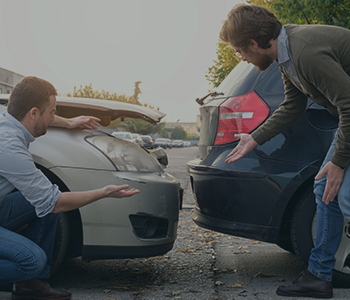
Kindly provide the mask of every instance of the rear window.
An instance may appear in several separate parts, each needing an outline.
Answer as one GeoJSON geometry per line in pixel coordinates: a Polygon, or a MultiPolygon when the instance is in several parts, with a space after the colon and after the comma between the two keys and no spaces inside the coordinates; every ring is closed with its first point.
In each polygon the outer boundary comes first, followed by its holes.
{"type": "Polygon", "coordinates": [[[226,94],[231,88],[232,90],[232,86],[237,85],[244,80],[251,70],[255,68],[253,64],[249,64],[245,62],[241,61],[226,77],[222,82],[217,89],[218,92],[222,92],[226,94]]]}
{"type": "Polygon", "coordinates": [[[277,63],[275,62],[268,68],[264,71],[258,71],[253,64],[248,64],[247,62],[241,61],[231,72],[224,80],[216,90],[218,92],[222,92],[227,97],[242,95],[254,90],[261,81],[273,68],[277,67],[277,63]]]}

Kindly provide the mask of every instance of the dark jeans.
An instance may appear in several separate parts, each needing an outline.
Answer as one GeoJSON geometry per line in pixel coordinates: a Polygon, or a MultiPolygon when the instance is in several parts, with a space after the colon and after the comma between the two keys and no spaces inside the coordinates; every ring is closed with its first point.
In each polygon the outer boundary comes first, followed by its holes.
{"type": "MultiPolygon", "coordinates": [[[[348,219],[350,218],[350,184],[350,168],[347,167],[344,175],[343,182],[340,187],[338,194],[334,200],[327,205],[321,201],[322,199],[327,180],[326,175],[320,180],[315,182],[314,191],[316,197],[317,209],[317,230],[315,247],[312,249],[308,264],[308,270],[314,275],[322,280],[331,281],[336,260],[335,255],[341,242],[344,230],[344,216],[348,219]]],[[[335,148],[338,130],[335,135],[332,143],[321,167],[321,170],[331,159],[335,148]]]]}
{"type": "Polygon", "coordinates": [[[23,196],[19,191],[8,195],[0,202],[0,285],[4,285],[16,281],[20,281],[35,278],[48,278],[50,273],[55,235],[58,218],[58,214],[51,213],[41,218],[37,217],[34,208],[23,196]],[[23,235],[13,232],[28,224],[23,235]]]}

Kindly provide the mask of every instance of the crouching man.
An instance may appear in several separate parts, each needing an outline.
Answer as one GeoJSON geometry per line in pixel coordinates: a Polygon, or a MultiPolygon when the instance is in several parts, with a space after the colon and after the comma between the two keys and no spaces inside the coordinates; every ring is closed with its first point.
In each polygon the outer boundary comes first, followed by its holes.
{"type": "Polygon", "coordinates": [[[49,125],[70,128],[84,127],[89,129],[98,128],[100,119],[94,117],[84,116],[68,119],[60,117],[55,115],[57,93],[53,85],[45,80],[34,77],[24,77],[14,88],[10,97],[6,113],[0,116],[0,247],[0,285],[13,283],[12,299],[54,299],[59,300],[72,298],[70,292],[52,289],[43,279],[49,278],[56,229],[58,218],[58,213],[76,209],[103,198],[108,197],[120,198],[127,197],[137,194],[140,190],[132,189],[128,190],[128,185],[117,186],[111,185],[94,190],[78,192],[60,192],[57,186],[52,184],[35,165],[32,156],[28,150],[28,146],[35,138],[45,134],[49,125]],[[16,233],[17,230],[28,223],[28,226],[24,236],[16,233]],[[11,193],[15,189],[19,190],[11,193]]]}

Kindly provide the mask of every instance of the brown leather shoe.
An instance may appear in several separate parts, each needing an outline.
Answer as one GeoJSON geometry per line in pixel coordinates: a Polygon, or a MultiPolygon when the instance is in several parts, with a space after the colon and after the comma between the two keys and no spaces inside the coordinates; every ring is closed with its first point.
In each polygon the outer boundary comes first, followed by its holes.
{"type": "Polygon", "coordinates": [[[304,270],[293,280],[291,285],[284,285],[278,286],[276,293],[282,296],[304,297],[323,298],[333,298],[333,290],[331,282],[322,280],[318,278],[311,273],[307,270],[304,270]]]}
{"type": "Polygon", "coordinates": [[[29,280],[16,282],[13,284],[12,293],[12,299],[19,300],[23,299],[44,300],[64,300],[71,299],[71,293],[66,291],[56,290],[50,287],[51,286],[47,283],[38,279],[33,279],[29,280]]]}

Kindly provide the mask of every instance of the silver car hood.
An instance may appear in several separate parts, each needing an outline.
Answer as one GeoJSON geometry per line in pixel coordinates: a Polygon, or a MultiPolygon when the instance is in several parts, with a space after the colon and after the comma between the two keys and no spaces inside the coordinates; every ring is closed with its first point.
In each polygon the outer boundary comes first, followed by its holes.
{"type": "MultiPolygon", "coordinates": [[[[57,102],[56,104],[57,114],[64,117],[73,117],[81,115],[90,115],[95,116],[101,119],[101,125],[106,126],[112,121],[118,118],[122,119],[127,118],[142,119],[154,125],[160,122],[165,115],[165,114],[157,110],[142,106],[111,100],[106,100],[90,98],[64,97],[56,96],[57,102]]],[[[0,95],[0,104],[7,104],[10,94],[0,95]]]]}

